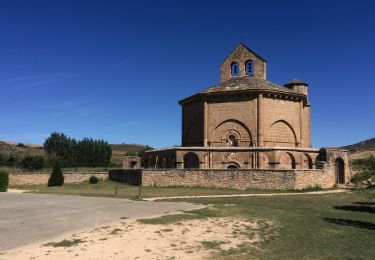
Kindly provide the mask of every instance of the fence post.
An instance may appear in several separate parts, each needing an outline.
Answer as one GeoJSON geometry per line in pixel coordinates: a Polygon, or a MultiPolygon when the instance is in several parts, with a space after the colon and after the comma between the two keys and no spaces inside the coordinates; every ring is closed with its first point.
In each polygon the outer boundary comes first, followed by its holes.
{"type": "Polygon", "coordinates": [[[138,199],[141,199],[141,195],[142,185],[137,186],[139,187],[138,195],[138,199]]]}
{"type": "Polygon", "coordinates": [[[118,186],[116,184],[115,189],[115,196],[117,196],[118,186]]]}

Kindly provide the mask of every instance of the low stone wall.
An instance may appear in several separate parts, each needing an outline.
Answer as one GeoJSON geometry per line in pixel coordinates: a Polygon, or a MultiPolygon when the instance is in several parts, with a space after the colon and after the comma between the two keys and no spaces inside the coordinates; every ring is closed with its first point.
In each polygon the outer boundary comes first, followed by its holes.
{"type": "Polygon", "coordinates": [[[335,182],[335,176],[331,170],[327,169],[325,170],[299,170],[295,171],[295,189],[302,189],[310,186],[311,187],[317,186],[317,185],[323,188],[331,188],[334,186],[335,182]]]}
{"type": "MultiPolygon", "coordinates": [[[[16,185],[37,184],[47,184],[49,178],[51,173],[49,172],[33,172],[29,173],[9,173],[9,185],[16,185]]],[[[93,173],[89,172],[67,172],[63,173],[64,177],[64,183],[77,183],[85,181],[88,181],[91,176],[95,176],[100,179],[108,179],[108,172],[97,172],[93,173]]]]}
{"type": "Polygon", "coordinates": [[[177,169],[151,170],[147,169],[142,171],[142,182],[143,186],[191,186],[214,187],[238,189],[256,188],[257,189],[294,189],[294,175],[293,171],[281,170],[185,170],[177,169]]]}

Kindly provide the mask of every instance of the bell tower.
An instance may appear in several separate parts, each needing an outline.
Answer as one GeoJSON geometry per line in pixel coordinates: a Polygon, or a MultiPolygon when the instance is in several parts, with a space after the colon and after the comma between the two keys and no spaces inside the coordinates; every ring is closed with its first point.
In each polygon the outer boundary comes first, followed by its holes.
{"type": "Polygon", "coordinates": [[[223,62],[220,67],[220,77],[222,82],[235,78],[242,77],[252,77],[258,79],[266,79],[266,61],[260,56],[246,46],[244,44],[240,43],[223,62]]]}

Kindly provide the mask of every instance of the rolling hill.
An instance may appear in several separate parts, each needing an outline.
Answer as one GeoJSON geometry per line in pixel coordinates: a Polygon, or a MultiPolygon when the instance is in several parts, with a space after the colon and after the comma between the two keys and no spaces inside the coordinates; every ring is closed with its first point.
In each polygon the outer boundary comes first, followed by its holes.
{"type": "MultiPolygon", "coordinates": [[[[23,157],[29,155],[44,155],[43,146],[38,144],[21,144],[13,142],[0,141],[0,154],[6,156],[11,154],[19,157],[23,157]]],[[[130,152],[140,152],[145,150],[149,146],[138,144],[111,144],[112,150],[112,163],[117,164],[121,164],[123,156],[130,152]]]]}
{"type": "Polygon", "coordinates": [[[341,148],[349,150],[352,154],[351,155],[352,159],[360,159],[372,156],[375,156],[375,138],[372,138],[367,140],[359,142],[354,144],[341,147],[341,148]]]}

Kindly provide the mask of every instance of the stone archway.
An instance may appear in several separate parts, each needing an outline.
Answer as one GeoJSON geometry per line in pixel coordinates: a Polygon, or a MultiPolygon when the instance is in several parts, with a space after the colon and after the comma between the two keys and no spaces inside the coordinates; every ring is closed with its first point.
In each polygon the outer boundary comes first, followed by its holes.
{"type": "Polygon", "coordinates": [[[193,152],[189,152],[185,154],[183,158],[184,162],[184,169],[188,169],[199,168],[199,158],[197,154],[193,152]]]}
{"type": "Polygon", "coordinates": [[[292,153],[286,152],[282,152],[279,157],[279,161],[280,163],[279,168],[282,169],[286,169],[288,170],[292,169],[296,169],[296,162],[295,158],[292,153]]]}
{"type": "Polygon", "coordinates": [[[338,158],[335,161],[335,167],[336,183],[339,184],[345,184],[345,164],[343,160],[344,159],[338,158]]]}
{"type": "Polygon", "coordinates": [[[239,169],[239,166],[233,163],[232,163],[228,165],[227,168],[228,169],[239,169]]]}
{"type": "Polygon", "coordinates": [[[313,169],[313,161],[310,155],[306,153],[304,153],[302,159],[302,163],[301,168],[304,169],[313,169]]]}

